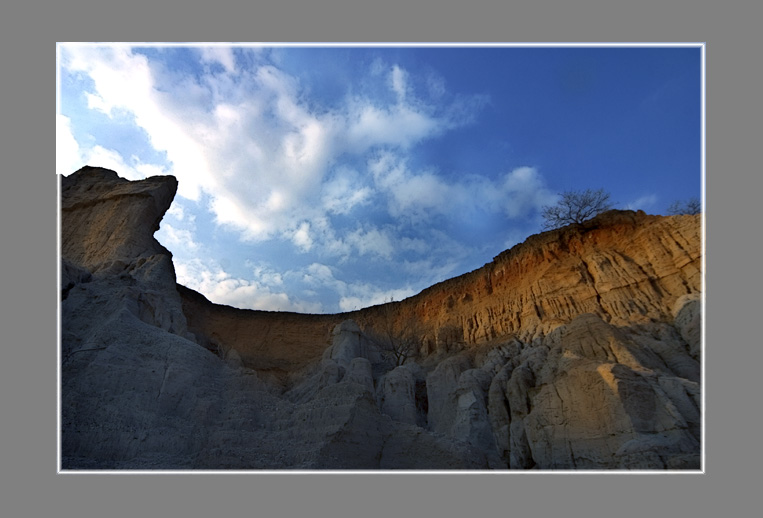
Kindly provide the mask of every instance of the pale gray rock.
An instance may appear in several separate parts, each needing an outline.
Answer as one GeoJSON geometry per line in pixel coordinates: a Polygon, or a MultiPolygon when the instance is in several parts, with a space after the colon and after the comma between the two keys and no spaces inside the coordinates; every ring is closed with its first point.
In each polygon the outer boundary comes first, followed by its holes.
{"type": "Polygon", "coordinates": [[[303,403],[314,398],[316,394],[326,387],[343,381],[355,383],[363,387],[373,395],[375,393],[373,375],[373,368],[369,356],[374,359],[374,351],[368,340],[354,321],[348,320],[337,325],[334,329],[332,335],[332,345],[325,350],[322,360],[316,370],[304,380],[287,392],[286,397],[292,402],[303,403]]]}
{"type": "Polygon", "coordinates": [[[694,294],[682,296],[676,302],[673,310],[674,320],[674,324],[684,340],[688,344],[690,355],[699,362],[701,353],[702,311],[701,294],[695,292],[694,294]]]}
{"type": "Polygon", "coordinates": [[[676,328],[666,323],[652,323],[647,325],[634,326],[625,332],[625,336],[643,351],[649,351],[654,353],[657,357],[652,357],[648,360],[642,359],[641,363],[656,371],[696,382],[700,382],[701,370],[699,362],[691,354],[689,348],[676,328]]]}
{"type": "Polygon", "coordinates": [[[533,458],[525,429],[525,419],[532,409],[533,402],[528,393],[535,385],[535,374],[527,361],[513,370],[507,386],[506,394],[510,411],[510,429],[509,446],[510,460],[509,464],[511,469],[528,469],[534,467],[536,463],[533,458]]]}
{"type": "Polygon", "coordinates": [[[515,339],[489,350],[486,354],[482,355],[478,354],[475,359],[475,366],[495,376],[505,365],[509,361],[515,358],[518,358],[523,348],[523,344],[515,339]]]}
{"type": "Polygon", "coordinates": [[[458,386],[458,381],[462,372],[472,367],[471,362],[466,355],[456,355],[441,362],[426,378],[426,385],[428,405],[428,427],[436,433],[449,434],[456,415],[457,401],[455,393],[458,386]]]}
{"type": "Polygon", "coordinates": [[[346,374],[342,382],[354,383],[362,387],[371,394],[375,394],[373,375],[371,362],[365,358],[354,358],[350,363],[346,374]]]}
{"type": "Polygon", "coordinates": [[[304,381],[290,390],[284,395],[287,399],[295,403],[303,403],[312,400],[320,391],[329,386],[339,383],[345,377],[346,371],[345,367],[332,359],[323,359],[319,365],[316,371],[304,381]]]}
{"type": "Polygon", "coordinates": [[[374,363],[381,361],[378,351],[370,342],[367,337],[363,334],[358,325],[353,320],[346,320],[335,327],[333,331],[332,345],[325,352],[323,358],[333,360],[340,364],[347,365],[355,358],[365,358],[374,363]]]}
{"type": "Polygon", "coordinates": [[[508,388],[508,383],[513,371],[513,362],[507,362],[499,372],[492,378],[488,392],[488,403],[487,410],[495,445],[496,451],[501,458],[504,465],[508,467],[509,463],[510,447],[510,411],[507,392],[508,388]]]}
{"type": "Polygon", "coordinates": [[[199,452],[218,428],[233,427],[244,432],[256,422],[257,395],[260,391],[255,377],[249,379],[232,371],[213,354],[192,342],[145,323],[124,307],[115,311],[108,304],[105,310],[92,315],[92,325],[81,341],[63,340],[61,403],[62,436],[61,441],[62,466],[66,469],[91,468],[192,468],[199,452]],[[247,394],[245,404],[231,405],[239,393],[247,394]],[[227,416],[225,421],[220,421],[221,415],[227,416]]]}
{"type": "Polygon", "coordinates": [[[239,353],[235,349],[231,349],[225,353],[224,358],[227,364],[232,368],[242,368],[243,366],[242,360],[239,353]]]}
{"type": "Polygon", "coordinates": [[[441,436],[431,434],[419,427],[398,425],[394,432],[386,436],[379,464],[379,469],[396,470],[486,470],[490,469],[488,458],[483,451],[467,443],[460,442],[441,436]]]}
{"type": "Polygon", "coordinates": [[[115,172],[107,169],[86,166],[69,176],[61,178],[61,236],[62,282],[69,284],[76,268],[75,277],[81,280],[89,274],[94,278],[118,278],[129,282],[136,303],[130,308],[141,320],[183,337],[191,339],[175,285],[175,275],[170,252],[155,240],[153,234],[159,227],[159,222],[172,202],[177,188],[177,180],[170,176],[158,176],[135,182],[131,182],[119,177],[115,172]]]}
{"type": "Polygon", "coordinates": [[[405,365],[397,367],[382,377],[379,384],[380,388],[378,396],[379,406],[382,413],[388,415],[395,421],[415,425],[417,422],[417,412],[415,398],[415,377],[413,371],[405,365]]]}
{"type": "Polygon", "coordinates": [[[699,412],[694,394],[700,394],[696,383],[676,375],[652,347],[641,346],[627,335],[594,315],[582,315],[567,325],[560,336],[555,336],[548,351],[537,356],[523,353],[525,361],[512,372],[507,393],[510,412],[510,467],[517,469],[618,469],[626,465],[648,469],[663,469],[676,463],[697,468],[699,464],[698,433],[699,412]],[[655,444],[657,434],[663,434],[659,453],[635,462],[633,452],[647,450],[655,444]]]}
{"type": "Polygon", "coordinates": [[[456,439],[467,443],[484,452],[488,459],[490,468],[507,467],[499,457],[491,423],[488,416],[488,399],[487,394],[491,383],[492,375],[480,369],[470,369],[463,372],[459,378],[458,386],[455,392],[455,418],[448,434],[456,439]]]}

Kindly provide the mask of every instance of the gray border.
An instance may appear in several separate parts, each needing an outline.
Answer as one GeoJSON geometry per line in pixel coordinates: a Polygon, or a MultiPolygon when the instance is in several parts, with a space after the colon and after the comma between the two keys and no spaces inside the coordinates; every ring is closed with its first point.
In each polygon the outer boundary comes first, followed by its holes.
{"type": "Polygon", "coordinates": [[[534,2],[531,6],[483,6],[468,1],[459,7],[402,3],[396,10],[381,1],[363,9],[348,1],[296,6],[291,1],[239,10],[226,10],[218,3],[163,13],[152,3],[141,10],[134,1],[104,10],[101,2],[59,2],[43,8],[32,2],[3,9],[1,57],[4,66],[2,142],[4,171],[1,208],[4,246],[2,311],[4,354],[2,364],[2,510],[10,516],[204,516],[234,513],[258,516],[400,516],[529,515],[641,516],[648,514],[679,516],[745,515],[759,497],[759,479],[753,471],[760,456],[753,442],[760,430],[756,388],[742,386],[758,376],[751,370],[761,364],[749,353],[760,355],[760,342],[744,325],[759,319],[756,278],[758,229],[750,208],[756,205],[760,191],[759,166],[744,151],[760,147],[759,46],[755,38],[762,9],[747,2],[727,2],[712,8],[689,1],[640,3],[615,8],[611,2],[561,3],[534,2]],[[344,475],[246,476],[56,475],[56,370],[54,349],[56,330],[56,187],[52,169],[52,76],[55,41],[177,41],[191,39],[246,41],[498,41],[707,41],[707,259],[707,474],[698,476],[675,475],[498,477],[483,475],[344,475]]]}

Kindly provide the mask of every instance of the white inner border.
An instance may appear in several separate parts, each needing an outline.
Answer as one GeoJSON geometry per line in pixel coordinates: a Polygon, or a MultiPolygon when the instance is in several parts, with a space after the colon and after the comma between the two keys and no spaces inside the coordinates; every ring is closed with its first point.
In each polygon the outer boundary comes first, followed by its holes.
{"type": "Polygon", "coordinates": [[[688,48],[701,48],[701,138],[702,260],[701,384],[702,420],[701,435],[701,470],[695,470],[515,470],[305,470],[80,470],[62,470],[61,465],[61,303],[60,294],[61,272],[61,179],[57,177],[57,285],[57,393],[57,474],[217,474],[258,474],[279,475],[316,474],[326,475],[337,474],[394,474],[473,475],[477,474],[510,475],[554,474],[561,475],[610,474],[705,474],[706,421],[705,347],[706,273],[706,64],[706,43],[500,43],[280,43],[138,43],[132,42],[64,43],[58,42],[56,48],[56,112],[60,115],[60,75],[61,61],[60,50],[62,46],[97,46],[106,45],[123,46],[172,47],[228,46],[241,47],[444,47],[461,48],[466,47],[491,48],[495,47],[556,48],[598,47],[607,48],[645,48],[649,47],[688,48]]]}

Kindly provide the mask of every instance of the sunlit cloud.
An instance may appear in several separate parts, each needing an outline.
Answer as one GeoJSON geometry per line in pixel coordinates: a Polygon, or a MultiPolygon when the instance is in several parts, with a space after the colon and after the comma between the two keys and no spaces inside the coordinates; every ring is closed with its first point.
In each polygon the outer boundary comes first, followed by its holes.
{"type": "Polygon", "coordinates": [[[303,281],[310,285],[317,287],[327,287],[340,294],[339,307],[340,311],[351,311],[372,305],[380,304],[392,300],[401,300],[415,294],[416,290],[408,287],[389,289],[380,288],[372,283],[347,283],[336,278],[333,269],[327,265],[318,263],[312,263],[303,275],[303,281]]]}
{"type": "Polygon", "coordinates": [[[374,255],[388,260],[392,258],[395,248],[393,243],[394,239],[389,230],[381,230],[377,228],[371,228],[367,230],[358,227],[355,231],[351,232],[347,235],[347,242],[356,249],[361,256],[368,255],[374,255]]]}
{"type": "Polygon", "coordinates": [[[195,241],[192,232],[187,229],[177,228],[169,223],[163,222],[156,236],[158,240],[173,249],[181,248],[188,253],[193,253],[199,250],[200,245],[195,241]]]}
{"type": "MultiPolygon", "coordinates": [[[[511,93],[533,82],[533,77],[474,67],[491,80],[475,80],[429,52],[410,59],[411,51],[351,51],[352,59],[332,62],[330,68],[311,68],[312,53],[282,48],[215,45],[177,48],[71,44],[60,48],[61,85],[67,89],[57,119],[56,172],[67,175],[86,164],[110,168],[129,180],[169,174],[179,179],[178,193],[156,237],[173,252],[180,281],[219,302],[246,308],[336,311],[408,296],[438,281],[477,267],[540,228],[540,208],[555,202],[558,195],[546,185],[571,173],[544,154],[556,148],[536,142],[538,151],[525,152],[514,146],[525,122],[517,105],[528,101],[511,93]],[[517,156],[538,158],[537,166],[521,162],[517,156]],[[501,76],[501,88],[491,78],[501,76]]],[[[627,208],[648,209],[657,205],[658,194],[649,193],[627,204],[627,208]]],[[[335,55],[324,49],[324,59],[335,55]]]]}
{"type": "MultiPolygon", "coordinates": [[[[74,46],[65,53],[64,66],[70,71],[87,75],[93,83],[92,90],[85,92],[89,107],[113,117],[118,112],[131,116],[144,131],[155,149],[166,153],[170,166],[163,173],[179,177],[179,195],[197,201],[202,190],[211,196],[209,205],[219,223],[239,231],[244,240],[260,241],[280,235],[291,238],[297,247],[308,252],[315,244],[336,248],[337,242],[319,243],[314,241],[332,232],[310,233],[312,223],[330,214],[345,214],[373,198],[372,185],[363,180],[363,174],[337,165],[340,157],[348,154],[360,157],[375,148],[406,148],[461,124],[452,115],[460,110],[458,103],[440,108],[410,94],[409,72],[394,64],[375,71],[384,76],[396,101],[389,105],[357,93],[347,97],[342,107],[330,111],[313,106],[303,96],[299,80],[267,62],[231,77],[236,68],[236,57],[230,48],[216,46],[199,50],[202,63],[220,65],[228,74],[209,73],[198,79],[187,77],[181,80],[127,46],[103,47],[74,46]]],[[[404,183],[388,187],[394,199],[393,212],[427,210],[448,190],[433,176],[420,175],[406,178],[404,183]]],[[[122,170],[141,172],[147,166],[135,167],[101,149],[95,157],[122,170]]],[[[64,150],[74,149],[70,138],[64,150]]]]}
{"type": "Polygon", "coordinates": [[[89,107],[112,117],[123,113],[133,117],[137,126],[145,130],[154,149],[166,152],[171,166],[170,173],[183,180],[178,190],[183,197],[197,200],[202,186],[209,186],[210,173],[206,157],[193,137],[192,128],[183,123],[183,114],[172,112],[170,107],[175,105],[171,100],[175,93],[157,88],[152,70],[146,57],[135,53],[127,46],[70,46],[62,53],[63,67],[73,73],[87,74],[93,85],[93,91],[85,92],[89,107]]]}
{"type": "Polygon", "coordinates": [[[383,152],[371,160],[368,166],[379,189],[389,194],[389,210],[391,215],[408,217],[415,220],[430,219],[434,216],[445,216],[458,217],[478,211],[503,213],[507,218],[514,219],[523,217],[554,201],[556,196],[546,188],[545,183],[536,169],[527,167],[512,170],[495,180],[477,175],[470,175],[450,184],[431,171],[411,171],[404,159],[390,152],[383,152]]]}
{"type": "Polygon", "coordinates": [[[293,311],[309,313],[319,313],[323,311],[322,305],[318,302],[310,302],[293,300],[289,295],[281,291],[274,291],[268,283],[273,284],[273,278],[271,273],[266,282],[260,282],[256,279],[249,279],[234,277],[212,261],[205,262],[199,259],[194,259],[189,261],[176,261],[175,268],[178,282],[183,285],[202,293],[211,301],[218,304],[228,305],[244,309],[255,309],[281,311],[293,311]]]}

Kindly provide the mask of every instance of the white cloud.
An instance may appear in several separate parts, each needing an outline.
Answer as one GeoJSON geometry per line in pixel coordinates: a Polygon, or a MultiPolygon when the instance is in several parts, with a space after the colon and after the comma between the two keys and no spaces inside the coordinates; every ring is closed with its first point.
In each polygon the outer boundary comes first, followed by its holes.
{"type": "MultiPolygon", "coordinates": [[[[373,196],[370,186],[363,183],[357,175],[334,175],[326,185],[332,166],[343,156],[362,156],[371,149],[390,146],[403,149],[464,123],[462,100],[440,109],[414,96],[409,86],[409,72],[398,66],[376,61],[371,72],[385,75],[390,90],[396,97],[395,104],[385,104],[357,92],[331,111],[309,103],[298,80],[273,65],[261,61],[268,56],[250,50],[250,56],[257,65],[250,69],[236,69],[236,57],[229,47],[215,46],[198,51],[203,63],[220,63],[229,74],[202,73],[198,78],[181,77],[126,46],[64,46],[63,65],[66,70],[89,77],[94,87],[86,93],[91,108],[112,116],[118,113],[130,117],[145,131],[152,146],[169,158],[162,174],[172,174],[179,179],[179,196],[199,201],[202,190],[208,193],[218,222],[236,228],[246,240],[265,240],[276,236],[291,237],[300,248],[310,250],[316,243],[334,250],[347,248],[325,228],[313,233],[303,222],[311,225],[331,214],[348,214],[353,208],[366,204],[373,196]]],[[[437,198],[442,191],[434,176],[417,176],[395,189],[398,210],[436,203],[423,197],[437,198]]],[[[123,174],[149,174],[148,165],[135,168],[100,148],[91,158],[104,161],[123,174]]],[[[70,138],[65,149],[73,148],[70,138]]]]}
{"type": "Polygon", "coordinates": [[[351,100],[346,117],[347,128],[344,136],[347,148],[354,153],[361,154],[374,147],[383,146],[393,146],[407,149],[425,139],[442,133],[447,127],[446,121],[440,120],[428,114],[409,105],[399,103],[390,107],[380,107],[370,103],[365,99],[351,100]]]}
{"type": "Polygon", "coordinates": [[[78,169],[83,166],[81,159],[79,146],[71,131],[71,123],[70,119],[60,114],[57,114],[56,123],[56,173],[67,176],[78,169]]]}
{"type": "Polygon", "coordinates": [[[545,188],[545,183],[535,168],[525,167],[512,170],[506,174],[498,192],[500,193],[505,214],[510,218],[515,219],[528,215],[531,211],[539,209],[543,206],[553,203],[556,198],[555,194],[545,188]]]}
{"type": "Polygon", "coordinates": [[[117,151],[97,146],[83,150],[83,164],[94,165],[116,171],[120,176],[129,180],[139,180],[154,175],[168,174],[165,170],[159,166],[147,164],[137,163],[128,164],[124,159],[117,151]]]}
{"type": "Polygon", "coordinates": [[[282,311],[294,311],[308,313],[320,313],[323,309],[321,303],[302,301],[294,301],[286,293],[274,291],[268,286],[256,279],[246,279],[233,277],[213,262],[205,263],[197,259],[187,261],[175,261],[176,276],[179,283],[201,293],[214,303],[228,305],[244,309],[252,309],[282,311]]]}
{"type": "Polygon", "coordinates": [[[354,285],[354,295],[342,297],[339,302],[340,311],[351,311],[375,305],[382,304],[391,300],[400,301],[413,295],[417,292],[409,288],[402,288],[386,290],[382,290],[372,285],[354,285]]]}
{"type": "Polygon", "coordinates": [[[630,210],[647,210],[653,207],[657,204],[658,199],[657,195],[653,194],[648,194],[641,197],[631,202],[626,204],[625,209],[630,210]]]}
{"type": "Polygon", "coordinates": [[[318,263],[312,263],[305,271],[302,276],[302,281],[316,288],[327,288],[339,295],[339,311],[351,311],[393,300],[402,300],[415,294],[416,290],[410,287],[384,289],[370,283],[348,283],[335,278],[334,269],[324,264],[318,263]]]}
{"type": "Polygon", "coordinates": [[[387,151],[380,154],[370,160],[368,164],[369,170],[372,174],[378,188],[389,195],[389,213],[396,217],[406,216],[414,220],[425,219],[429,213],[443,213],[451,200],[451,187],[446,184],[432,173],[414,173],[409,170],[404,160],[387,151]]]}
{"type": "Polygon", "coordinates": [[[380,230],[374,227],[369,230],[358,228],[354,231],[349,233],[346,239],[347,243],[357,249],[360,255],[375,255],[387,260],[391,259],[396,250],[393,244],[394,239],[390,234],[389,230],[380,230]]]}
{"type": "Polygon", "coordinates": [[[185,208],[175,199],[166,213],[166,215],[175,219],[179,222],[188,221],[186,222],[193,223],[195,220],[196,216],[190,212],[186,212],[185,208]]]}
{"type": "Polygon", "coordinates": [[[269,267],[262,265],[255,265],[250,263],[246,263],[252,268],[252,272],[254,276],[261,284],[272,287],[279,286],[283,286],[284,282],[282,274],[269,267]]]}
{"type": "MultiPolygon", "coordinates": [[[[373,62],[367,79],[386,94],[376,97],[359,87],[331,107],[315,104],[298,80],[273,64],[276,53],[214,47],[198,51],[202,64],[197,76],[182,76],[126,46],[70,46],[62,52],[64,70],[88,78],[88,106],[121,121],[132,121],[145,132],[152,147],[167,156],[167,164],[150,164],[97,145],[86,148],[74,139],[69,119],[57,117],[57,169],[88,164],[112,168],[129,180],[157,174],[171,174],[179,178],[179,197],[206,203],[217,223],[235,230],[243,240],[260,241],[275,238],[290,241],[299,250],[337,259],[339,264],[357,265],[354,261],[410,259],[402,264],[406,271],[439,277],[453,271],[465,248],[442,235],[422,235],[418,224],[492,212],[516,219],[528,214],[549,198],[539,174],[530,167],[511,171],[498,178],[472,175],[453,180],[440,177],[435,170],[409,168],[406,158],[414,145],[472,121],[488,101],[484,96],[456,97],[447,92],[444,81],[431,73],[420,80],[419,73],[379,60],[373,62]],[[386,211],[383,223],[361,220],[362,215],[386,211]],[[421,256],[430,254],[450,257],[429,262],[421,256]],[[357,217],[357,223],[348,223],[348,217],[357,217]],[[248,59],[253,67],[241,66],[248,59]]],[[[250,279],[235,277],[215,264],[181,259],[177,268],[180,281],[216,302],[251,308],[317,311],[318,303],[297,301],[286,296],[288,274],[255,267],[250,279]]],[[[337,293],[341,309],[382,302],[391,296],[400,299],[414,292],[410,287],[394,290],[337,279],[330,267],[316,263],[300,272],[301,283],[337,293]]],[[[199,251],[190,212],[175,204],[168,214],[175,220],[162,226],[159,236],[186,256],[199,251]]]]}
{"type": "Polygon", "coordinates": [[[170,174],[162,165],[142,163],[138,157],[132,156],[128,163],[119,152],[96,145],[92,147],[81,147],[72,134],[70,118],[57,113],[56,126],[57,133],[56,140],[56,173],[67,176],[86,165],[90,165],[102,167],[116,171],[120,176],[129,180],[137,180],[152,176],[170,174]]]}
{"type": "Polygon", "coordinates": [[[183,93],[163,91],[157,88],[152,70],[146,57],[132,52],[127,46],[73,46],[63,46],[62,58],[64,67],[72,72],[85,74],[93,81],[94,91],[85,93],[90,107],[113,118],[117,112],[127,114],[133,117],[137,125],[146,131],[154,149],[166,152],[171,164],[171,174],[183,180],[179,186],[180,195],[194,200],[198,199],[201,187],[207,185],[210,174],[205,156],[184,123],[183,113],[168,113],[168,107],[178,103],[172,101],[174,95],[183,93]]]}
{"type": "Polygon", "coordinates": [[[304,252],[308,251],[312,248],[313,244],[313,240],[310,234],[310,224],[304,221],[294,233],[292,240],[297,247],[304,252]]]}
{"type": "Polygon", "coordinates": [[[397,97],[398,103],[401,103],[405,101],[407,90],[407,73],[397,65],[392,67],[390,75],[390,81],[392,90],[394,91],[397,97]]]}
{"type": "Polygon", "coordinates": [[[200,51],[202,62],[209,63],[218,63],[229,73],[235,73],[236,69],[235,58],[232,47],[222,46],[213,46],[211,47],[204,47],[200,49],[200,51]]]}
{"type": "Polygon", "coordinates": [[[405,216],[415,222],[431,220],[432,216],[462,217],[477,212],[500,213],[511,219],[521,218],[554,201],[555,195],[546,189],[543,179],[535,168],[523,167],[510,171],[496,180],[477,175],[468,175],[453,183],[447,183],[444,179],[429,171],[416,172],[409,169],[405,159],[386,150],[369,160],[368,167],[374,178],[378,188],[389,195],[389,213],[397,218],[405,216]]]}
{"type": "Polygon", "coordinates": [[[156,238],[162,243],[170,249],[174,250],[181,249],[186,253],[194,253],[199,250],[199,245],[194,239],[191,230],[177,228],[167,222],[162,222],[160,230],[156,234],[156,238]]]}
{"type": "Polygon", "coordinates": [[[344,167],[338,169],[330,180],[324,183],[322,189],[321,204],[328,213],[337,214],[349,214],[355,207],[364,205],[368,203],[373,194],[371,188],[365,185],[357,171],[344,167]]]}
{"type": "MultiPolygon", "coordinates": [[[[324,264],[318,263],[313,263],[307,267],[306,272],[303,276],[303,280],[309,284],[314,285],[336,284],[337,282],[330,267],[324,264]]],[[[340,286],[344,286],[343,282],[340,286]]]]}

